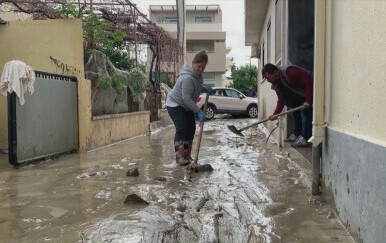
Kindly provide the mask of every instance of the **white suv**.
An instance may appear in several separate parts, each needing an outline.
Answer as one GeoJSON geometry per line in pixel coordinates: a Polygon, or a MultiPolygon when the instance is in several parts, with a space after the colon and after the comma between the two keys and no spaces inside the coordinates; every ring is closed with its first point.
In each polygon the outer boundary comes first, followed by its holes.
{"type": "MultiPolygon", "coordinates": [[[[231,88],[217,87],[212,87],[213,90],[209,97],[208,104],[206,112],[206,119],[212,119],[215,114],[221,114],[228,113],[232,115],[242,114],[246,114],[252,118],[257,118],[258,114],[257,98],[248,97],[243,94],[239,91],[235,89],[231,88]]],[[[202,110],[204,105],[206,94],[202,93],[197,100],[197,104],[202,110]]]]}

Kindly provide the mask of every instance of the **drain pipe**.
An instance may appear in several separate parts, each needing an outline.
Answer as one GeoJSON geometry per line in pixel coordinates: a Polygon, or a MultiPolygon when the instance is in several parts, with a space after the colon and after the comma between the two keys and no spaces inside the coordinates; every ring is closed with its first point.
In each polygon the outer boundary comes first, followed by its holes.
{"type": "Polygon", "coordinates": [[[315,195],[320,193],[322,154],[322,148],[325,137],[324,109],[325,107],[325,61],[326,27],[326,0],[321,0],[319,1],[315,1],[315,38],[314,69],[314,90],[313,95],[314,99],[313,104],[314,109],[313,112],[313,135],[309,141],[312,142],[313,147],[312,152],[312,163],[313,167],[312,180],[312,194],[315,195]]]}

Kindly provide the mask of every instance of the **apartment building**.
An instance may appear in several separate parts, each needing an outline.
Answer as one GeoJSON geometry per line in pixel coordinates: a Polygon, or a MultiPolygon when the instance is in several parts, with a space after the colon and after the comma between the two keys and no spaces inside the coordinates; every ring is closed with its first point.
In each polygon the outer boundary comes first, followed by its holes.
{"type": "MultiPolygon", "coordinates": [[[[226,33],[222,31],[222,12],[219,5],[188,5],[185,7],[186,11],[186,24],[185,28],[186,32],[186,63],[190,64],[194,56],[199,50],[204,49],[208,51],[209,61],[203,76],[205,86],[224,86],[225,78],[225,73],[227,69],[226,55],[230,50],[226,48],[226,33]]],[[[174,37],[177,37],[177,9],[175,5],[149,5],[149,12],[150,20],[166,30],[174,37]]],[[[161,65],[161,71],[166,72],[173,72],[173,69],[165,65],[161,65]]]]}

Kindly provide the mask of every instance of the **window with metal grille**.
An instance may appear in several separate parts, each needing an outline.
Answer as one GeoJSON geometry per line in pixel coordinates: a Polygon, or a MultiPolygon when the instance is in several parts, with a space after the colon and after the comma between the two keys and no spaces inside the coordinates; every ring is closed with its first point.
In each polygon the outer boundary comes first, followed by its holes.
{"type": "Polygon", "coordinates": [[[177,23],[177,17],[165,17],[163,21],[163,23],[173,24],[177,23]]]}
{"type": "Polygon", "coordinates": [[[212,22],[212,18],[208,16],[202,16],[198,17],[195,17],[195,22],[198,23],[210,23],[212,22]]]}
{"type": "Polygon", "coordinates": [[[194,52],[199,51],[203,49],[207,51],[208,52],[214,52],[214,41],[187,41],[186,46],[187,52],[194,52]]]}

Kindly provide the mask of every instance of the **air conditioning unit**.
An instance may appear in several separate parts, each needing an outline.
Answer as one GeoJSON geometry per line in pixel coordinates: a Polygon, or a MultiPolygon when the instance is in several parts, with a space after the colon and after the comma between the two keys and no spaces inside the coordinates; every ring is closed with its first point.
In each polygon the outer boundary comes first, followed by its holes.
{"type": "Polygon", "coordinates": [[[256,58],[260,59],[261,57],[261,51],[259,43],[252,43],[251,50],[251,58],[256,58]]]}

